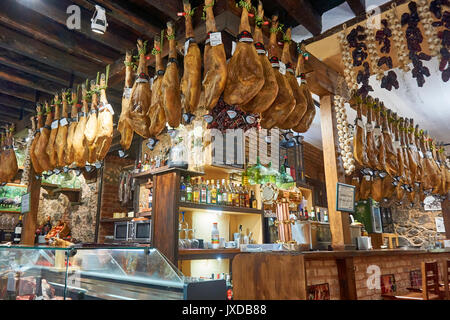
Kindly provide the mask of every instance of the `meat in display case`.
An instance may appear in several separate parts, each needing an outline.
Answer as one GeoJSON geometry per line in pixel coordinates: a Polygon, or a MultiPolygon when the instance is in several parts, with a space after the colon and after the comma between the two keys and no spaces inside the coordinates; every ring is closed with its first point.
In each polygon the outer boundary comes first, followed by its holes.
{"type": "Polygon", "coordinates": [[[210,299],[226,300],[226,280],[209,280],[186,277],[155,248],[145,247],[113,247],[91,248],[75,247],[69,248],[6,246],[0,248],[0,299],[7,300],[133,300],[183,300],[210,299]]]}

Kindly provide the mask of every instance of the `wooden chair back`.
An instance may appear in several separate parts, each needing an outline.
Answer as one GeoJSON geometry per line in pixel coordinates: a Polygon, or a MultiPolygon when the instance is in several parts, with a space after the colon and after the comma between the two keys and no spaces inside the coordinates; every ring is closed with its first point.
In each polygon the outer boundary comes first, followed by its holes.
{"type": "Polygon", "coordinates": [[[422,284],[422,288],[423,300],[429,300],[429,296],[431,292],[431,294],[440,295],[439,288],[439,281],[438,264],[436,260],[432,262],[421,262],[422,284]]]}
{"type": "Polygon", "coordinates": [[[450,259],[448,259],[444,261],[444,264],[443,277],[445,292],[445,298],[446,300],[450,300],[450,259]]]}

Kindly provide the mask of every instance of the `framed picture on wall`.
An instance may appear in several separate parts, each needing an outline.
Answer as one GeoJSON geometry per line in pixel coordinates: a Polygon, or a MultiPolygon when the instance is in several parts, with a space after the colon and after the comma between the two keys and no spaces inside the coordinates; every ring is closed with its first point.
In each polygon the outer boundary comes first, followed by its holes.
{"type": "Polygon", "coordinates": [[[341,183],[337,182],[336,193],[336,210],[339,211],[349,212],[353,213],[355,210],[355,186],[341,183]]]}
{"type": "Polygon", "coordinates": [[[11,213],[21,213],[21,208],[22,196],[27,193],[27,186],[25,185],[16,184],[12,183],[9,183],[4,186],[0,188],[0,212],[11,213]]]}

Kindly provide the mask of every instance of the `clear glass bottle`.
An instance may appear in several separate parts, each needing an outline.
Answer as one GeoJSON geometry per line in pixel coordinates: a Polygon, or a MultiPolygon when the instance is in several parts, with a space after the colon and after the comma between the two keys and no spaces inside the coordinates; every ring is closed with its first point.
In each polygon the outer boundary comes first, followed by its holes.
{"type": "Polygon", "coordinates": [[[192,186],[190,180],[190,176],[187,176],[186,191],[186,201],[188,202],[192,202],[193,198],[192,190],[192,186]]]}
{"type": "Polygon", "coordinates": [[[217,180],[216,191],[217,189],[217,203],[218,205],[222,205],[222,191],[220,183],[220,180],[217,180]]]}
{"type": "Polygon", "coordinates": [[[206,189],[207,198],[207,202],[206,202],[207,204],[211,204],[211,187],[210,182],[211,181],[207,180],[206,189]]]}
{"type": "Polygon", "coordinates": [[[197,179],[195,179],[193,183],[193,202],[196,203],[200,203],[200,184],[199,184],[197,179]]]}
{"type": "Polygon", "coordinates": [[[200,196],[200,202],[203,203],[207,203],[207,191],[206,184],[204,182],[203,178],[201,178],[200,196]]]}
{"type": "Polygon", "coordinates": [[[211,204],[217,204],[217,191],[215,183],[214,185],[214,180],[211,180],[211,204]]]}
{"type": "Polygon", "coordinates": [[[218,223],[214,221],[211,233],[211,237],[212,249],[219,249],[220,245],[220,236],[218,228],[218,223]]]}
{"type": "Polygon", "coordinates": [[[222,179],[222,183],[220,192],[221,192],[222,197],[222,201],[221,205],[227,205],[228,203],[228,194],[225,179],[222,179]]]}
{"type": "Polygon", "coordinates": [[[182,202],[186,202],[186,185],[184,181],[184,177],[182,175],[180,183],[180,201],[182,202]]]}

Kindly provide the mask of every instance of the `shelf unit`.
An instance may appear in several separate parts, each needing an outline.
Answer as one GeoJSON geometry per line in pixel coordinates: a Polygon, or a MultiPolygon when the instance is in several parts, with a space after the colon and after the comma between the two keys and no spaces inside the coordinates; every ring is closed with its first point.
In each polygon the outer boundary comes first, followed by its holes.
{"type": "Polygon", "coordinates": [[[134,218],[130,217],[127,217],[123,218],[108,218],[100,219],[100,222],[117,222],[130,221],[134,218]]]}
{"type": "Polygon", "coordinates": [[[217,205],[198,203],[183,202],[179,202],[179,210],[184,210],[186,211],[194,208],[196,212],[220,212],[224,214],[261,214],[264,212],[260,209],[241,207],[227,206],[217,205]]]}
{"type": "Polygon", "coordinates": [[[178,253],[179,253],[179,260],[192,260],[215,259],[219,258],[224,259],[232,259],[236,255],[241,253],[240,249],[180,249],[178,253]]]}

